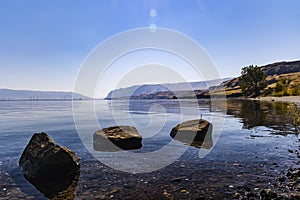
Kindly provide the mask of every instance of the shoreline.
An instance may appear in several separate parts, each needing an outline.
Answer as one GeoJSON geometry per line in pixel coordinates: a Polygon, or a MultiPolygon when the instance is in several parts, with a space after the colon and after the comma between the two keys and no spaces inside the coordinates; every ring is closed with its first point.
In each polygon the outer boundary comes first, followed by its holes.
{"type": "Polygon", "coordinates": [[[267,101],[282,102],[287,102],[300,104],[300,96],[289,96],[277,97],[273,97],[269,96],[271,97],[266,97],[250,98],[253,100],[267,101]]]}

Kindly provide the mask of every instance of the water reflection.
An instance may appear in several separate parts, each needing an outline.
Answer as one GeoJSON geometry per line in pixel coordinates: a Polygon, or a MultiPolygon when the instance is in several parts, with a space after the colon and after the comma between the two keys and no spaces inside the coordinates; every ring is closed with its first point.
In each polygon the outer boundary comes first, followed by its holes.
{"type": "Polygon", "coordinates": [[[160,108],[164,108],[163,112],[167,113],[182,114],[187,113],[191,114],[191,112],[193,113],[197,113],[198,115],[197,109],[200,108],[210,108],[210,101],[208,100],[199,100],[201,101],[193,100],[186,100],[182,99],[170,100],[134,100],[130,99],[132,100],[118,100],[110,101],[108,102],[109,108],[109,110],[124,110],[129,112],[132,114],[144,114],[151,113],[159,112],[163,111],[158,109],[160,108]],[[185,110],[188,109],[188,111],[185,110]]]}
{"type": "Polygon", "coordinates": [[[241,118],[241,122],[243,123],[243,128],[250,129],[259,126],[263,126],[268,127],[280,132],[280,134],[287,134],[292,133],[299,134],[300,118],[300,108],[296,104],[292,103],[269,102],[263,101],[244,100],[240,101],[236,100],[231,100],[227,102],[227,114],[237,117],[241,118]]]}

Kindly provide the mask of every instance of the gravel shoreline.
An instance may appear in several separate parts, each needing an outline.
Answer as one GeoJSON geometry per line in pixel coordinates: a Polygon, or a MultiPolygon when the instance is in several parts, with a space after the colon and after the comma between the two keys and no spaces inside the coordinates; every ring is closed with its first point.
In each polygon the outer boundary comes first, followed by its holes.
{"type": "Polygon", "coordinates": [[[287,102],[300,103],[300,96],[284,96],[282,97],[265,97],[253,98],[253,100],[269,101],[282,102],[287,102]]]}

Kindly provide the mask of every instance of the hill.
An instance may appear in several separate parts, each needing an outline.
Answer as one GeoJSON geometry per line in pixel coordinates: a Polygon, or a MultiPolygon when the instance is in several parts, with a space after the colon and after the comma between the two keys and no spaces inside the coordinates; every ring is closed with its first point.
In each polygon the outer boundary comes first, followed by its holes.
{"type": "Polygon", "coordinates": [[[82,99],[90,99],[89,97],[83,96],[83,95],[71,92],[65,92],[45,91],[40,91],[22,90],[2,89],[0,89],[0,100],[4,101],[9,100],[63,100],[82,99]]]}
{"type": "MultiPolygon", "coordinates": [[[[291,90],[295,88],[300,88],[300,61],[296,61],[288,62],[282,61],[284,62],[278,62],[271,64],[266,65],[264,66],[260,66],[261,70],[265,73],[267,77],[266,78],[268,85],[264,91],[263,92],[263,96],[266,96],[274,94],[274,89],[278,81],[284,78],[285,79],[289,79],[290,81],[289,86],[289,90],[291,90]]],[[[242,96],[241,91],[239,84],[240,84],[239,77],[223,82],[219,87],[214,87],[210,88],[211,93],[218,94],[222,93],[221,92],[220,87],[224,87],[227,96],[230,97],[242,96]]],[[[203,96],[209,96],[208,91],[206,91],[201,94],[203,96]]]]}
{"type": "Polygon", "coordinates": [[[182,97],[186,96],[188,97],[202,92],[203,91],[208,89],[209,87],[218,85],[225,80],[229,80],[229,78],[225,79],[219,79],[206,81],[192,82],[171,83],[163,84],[155,84],[137,85],[129,87],[114,90],[109,92],[109,93],[105,99],[129,99],[127,98],[136,99],[160,99],[173,98],[173,96],[178,96],[182,97]]]}

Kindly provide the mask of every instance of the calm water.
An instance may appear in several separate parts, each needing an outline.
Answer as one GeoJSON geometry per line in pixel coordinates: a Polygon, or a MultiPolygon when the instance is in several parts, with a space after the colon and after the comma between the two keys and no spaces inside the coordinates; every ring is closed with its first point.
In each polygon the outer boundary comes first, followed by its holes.
{"type": "Polygon", "coordinates": [[[287,150],[299,147],[298,133],[299,125],[296,119],[299,115],[299,107],[292,104],[269,102],[243,101],[227,101],[227,107],[218,104],[212,105],[207,101],[195,101],[187,100],[183,101],[170,100],[150,101],[97,101],[94,106],[94,101],[76,101],[73,106],[75,114],[76,124],[74,121],[71,101],[0,101],[0,174],[1,178],[0,189],[0,198],[46,198],[24,178],[18,167],[18,159],[33,133],[38,132],[46,132],[60,145],[66,146],[78,154],[81,158],[81,167],[80,178],[73,189],[74,198],[84,198],[91,199],[95,197],[106,199],[125,195],[134,199],[141,195],[140,198],[161,198],[166,190],[175,197],[182,198],[181,189],[189,190],[189,198],[195,198],[202,195],[203,191],[208,195],[224,195],[222,188],[233,184],[256,184],[257,176],[265,176],[260,184],[268,185],[273,176],[288,167],[299,165],[298,157],[292,154],[287,150]],[[132,158],[126,156],[127,154],[100,152],[95,151],[92,146],[92,135],[97,129],[117,125],[134,125],[143,136],[143,146],[141,150],[130,151],[132,158]],[[172,127],[183,121],[201,118],[213,122],[214,128],[211,138],[214,147],[206,149],[187,146],[179,141],[172,140],[169,134],[172,127]],[[115,170],[108,167],[94,158],[101,158],[104,163],[114,159],[121,159],[119,165],[113,163],[115,170]],[[175,177],[184,177],[184,181],[172,182],[175,177]],[[279,165],[278,169],[271,168],[274,162],[279,165]],[[144,162],[132,161],[139,156],[144,162]],[[170,148],[164,151],[159,151],[166,146],[170,148]],[[160,154],[150,154],[158,150],[160,154]],[[139,173],[146,169],[147,173],[139,173]]]}

